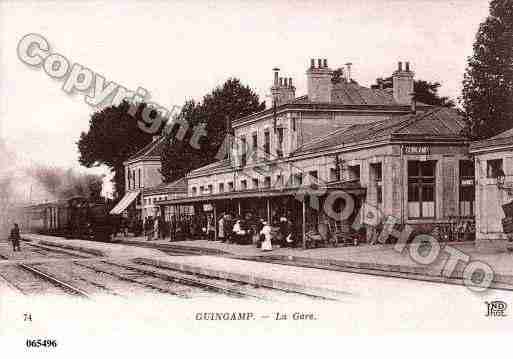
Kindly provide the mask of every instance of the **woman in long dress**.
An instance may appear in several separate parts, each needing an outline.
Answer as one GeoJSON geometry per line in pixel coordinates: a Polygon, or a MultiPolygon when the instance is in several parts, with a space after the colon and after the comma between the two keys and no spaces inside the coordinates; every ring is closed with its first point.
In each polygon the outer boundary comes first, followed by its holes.
{"type": "Polygon", "coordinates": [[[264,251],[272,251],[271,232],[271,227],[268,223],[264,221],[262,231],[261,229],[260,234],[264,235],[264,240],[261,245],[261,250],[264,251]]]}

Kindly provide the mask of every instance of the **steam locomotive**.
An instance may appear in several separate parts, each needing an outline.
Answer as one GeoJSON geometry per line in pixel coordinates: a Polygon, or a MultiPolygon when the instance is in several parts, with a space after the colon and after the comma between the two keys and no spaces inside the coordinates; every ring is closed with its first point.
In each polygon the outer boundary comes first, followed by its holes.
{"type": "Polygon", "coordinates": [[[72,198],[30,206],[25,208],[25,229],[33,233],[61,236],[72,239],[84,239],[100,241],[110,241],[119,224],[120,217],[108,214],[113,205],[103,202],[97,202],[84,197],[77,196],[72,198]]]}

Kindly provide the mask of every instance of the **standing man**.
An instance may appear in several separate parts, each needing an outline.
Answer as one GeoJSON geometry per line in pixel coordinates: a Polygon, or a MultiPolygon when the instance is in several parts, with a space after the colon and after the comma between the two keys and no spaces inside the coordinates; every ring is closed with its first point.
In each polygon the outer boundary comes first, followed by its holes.
{"type": "Polygon", "coordinates": [[[11,239],[13,248],[13,252],[17,250],[20,251],[20,241],[21,239],[19,227],[17,223],[14,223],[14,228],[11,230],[9,239],[10,238],[11,239]]]}

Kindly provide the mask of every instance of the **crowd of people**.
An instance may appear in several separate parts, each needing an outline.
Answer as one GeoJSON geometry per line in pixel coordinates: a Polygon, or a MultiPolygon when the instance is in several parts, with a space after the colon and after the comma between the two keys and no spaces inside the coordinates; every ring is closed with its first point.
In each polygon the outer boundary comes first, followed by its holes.
{"type": "Polygon", "coordinates": [[[167,239],[175,241],[201,239],[226,243],[245,245],[254,245],[263,250],[270,250],[274,247],[295,247],[299,244],[298,240],[300,236],[298,229],[288,216],[275,214],[270,222],[259,218],[249,211],[242,216],[234,216],[229,213],[222,213],[216,219],[212,212],[193,215],[183,215],[179,217],[174,217],[166,221],[163,216],[150,216],[135,223],[122,222],[118,231],[125,235],[129,231],[137,235],[144,235],[148,241],[167,239]]]}
{"type": "MultiPolygon", "coordinates": [[[[217,222],[217,240],[221,242],[241,244],[253,244],[265,251],[272,250],[273,246],[286,247],[296,247],[298,244],[298,230],[291,220],[285,216],[274,216],[270,223],[266,220],[257,218],[249,211],[244,217],[234,217],[228,213],[222,213],[217,222]]],[[[208,237],[212,240],[215,238],[215,232],[208,237]]]]}

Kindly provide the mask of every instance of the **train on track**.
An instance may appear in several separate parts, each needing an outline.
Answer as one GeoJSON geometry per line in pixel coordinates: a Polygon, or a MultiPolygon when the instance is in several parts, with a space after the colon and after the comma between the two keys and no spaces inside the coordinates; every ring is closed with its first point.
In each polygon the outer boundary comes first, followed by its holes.
{"type": "Polygon", "coordinates": [[[72,239],[84,239],[100,241],[110,241],[112,236],[119,227],[120,217],[109,213],[112,208],[111,204],[101,201],[94,201],[85,197],[76,196],[72,198],[29,206],[24,208],[24,230],[34,233],[50,235],[60,236],[72,239]]]}

